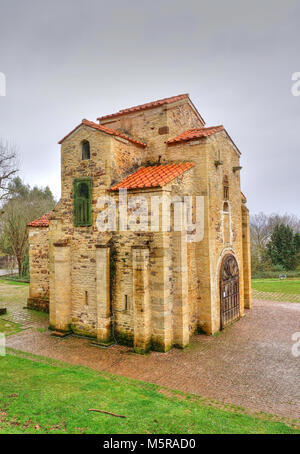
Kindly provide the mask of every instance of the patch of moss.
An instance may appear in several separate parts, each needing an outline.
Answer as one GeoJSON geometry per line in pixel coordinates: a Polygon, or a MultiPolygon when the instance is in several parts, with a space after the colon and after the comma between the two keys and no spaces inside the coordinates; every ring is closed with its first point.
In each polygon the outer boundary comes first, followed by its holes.
{"type": "Polygon", "coordinates": [[[145,346],[144,348],[136,347],[135,345],[134,350],[134,352],[140,354],[146,355],[150,351],[151,347],[151,342],[149,341],[145,346]]]}
{"type": "Polygon", "coordinates": [[[133,348],[134,340],[133,334],[120,331],[116,331],[114,334],[118,344],[129,346],[133,348]]]}
{"type": "Polygon", "coordinates": [[[57,331],[63,333],[64,333],[72,332],[72,329],[70,324],[68,324],[66,329],[64,330],[59,329],[54,326],[55,325],[49,324],[48,327],[49,330],[53,331],[57,331]]]}
{"type": "Polygon", "coordinates": [[[80,328],[78,326],[71,324],[70,326],[70,330],[76,335],[82,336],[84,337],[91,338],[95,339],[96,337],[95,332],[91,330],[80,328]]]}
{"type": "Polygon", "coordinates": [[[206,331],[204,329],[204,325],[197,325],[197,327],[194,334],[202,335],[203,334],[207,335],[206,331]]]}
{"type": "Polygon", "coordinates": [[[172,348],[172,347],[171,343],[169,346],[165,347],[160,341],[154,340],[152,338],[151,343],[151,350],[157,351],[158,352],[162,352],[164,353],[168,351],[172,348]]]}

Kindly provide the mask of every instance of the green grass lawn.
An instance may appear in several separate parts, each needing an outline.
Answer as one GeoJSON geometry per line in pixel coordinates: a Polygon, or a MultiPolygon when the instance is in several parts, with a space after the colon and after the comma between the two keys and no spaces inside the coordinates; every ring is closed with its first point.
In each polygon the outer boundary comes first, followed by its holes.
{"type": "Polygon", "coordinates": [[[252,288],[259,291],[266,292],[275,292],[289,294],[300,294],[300,280],[296,279],[287,279],[283,280],[277,279],[252,279],[252,288]]]}
{"type": "Polygon", "coordinates": [[[8,321],[5,320],[0,317],[0,333],[4,333],[7,335],[14,334],[19,332],[22,330],[20,325],[19,324],[8,321]]]}
{"type": "Polygon", "coordinates": [[[0,358],[0,433],[90,433],[113,434],[144,433],[148,434],[175,433],[300,433],[282,422],[258,418],[245,414],[239,409],[232,406],[230,411],[209,406],[199,397],[170,391],[166,392],[155,385],[95,371],[77,366],[72,366],[27,354],[10,351],[8,355],[0,358]],[[90,408],[100,409],[127,416],[124,419],[100,413],[90,412],[90,408]]]}
{"type": "Polygon", "coordinates": [[[12,285],[18,285],[29,286],[29,283],[27,282],[16,280],[18,279],[14,280],[9,278],[3,277],[0,278],[0,283],[12,285]]]}

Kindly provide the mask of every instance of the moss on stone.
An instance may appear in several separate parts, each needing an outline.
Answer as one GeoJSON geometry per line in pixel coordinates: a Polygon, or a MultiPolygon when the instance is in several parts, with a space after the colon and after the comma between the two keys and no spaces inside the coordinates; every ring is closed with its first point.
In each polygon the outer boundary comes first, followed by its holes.
{"type": "Polygon", "coordinates": [[[84,337],[96,339],[96,335],[94,331],[87,329],[79,328],[78,326],[71,324],[70,327],[71,331],[76,335],[82,336],[84,337]]]}
{"type": "Polygon", "coordinates": [[[124,332],[122,331],[116,331],[115,333],[115,337],[117,341],[119,344],[128,346],[133,347],[134,342],[134,338],[133,334],[124,332]]]}
{"type": "Polygon", "coordinates": [[[196,329],[194,333],[195,334],[202,335],[200,334],[205,334],[207,335],[206,331],[204,329],[204,325],[197,325],[196,329]]]}
{"type": "Polygon", "coordinates": [[[172,348],[172,345],[165,346],[164,344],[159,341],[151,339],[151,350],[159,352],[163,352],[164,353],[168,351],[172,348]]]}
{"type": "Polygon", "coordinates": [[[149,352],[151,349],[151,341],[150,341],[143,347],[145,348],[134,346],[134,352],[136,353],[145,355],[145,354],[149,353],[149,352]]]}

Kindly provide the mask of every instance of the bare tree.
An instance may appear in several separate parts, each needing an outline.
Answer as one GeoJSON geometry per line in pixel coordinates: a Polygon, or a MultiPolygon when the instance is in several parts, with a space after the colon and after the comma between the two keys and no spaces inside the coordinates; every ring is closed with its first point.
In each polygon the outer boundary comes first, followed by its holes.
{"type": "Polygon", "coordinates": [[[260,212],[260,213],[252,215],[250,219],[251,244],[255,250],[263,250],[266,245],[272,233],[270,230],[270,225],[269,218],[265,213],[260,212]]]}
{"type": "Polygon", "coordinates": [[[26,223],[29,222],[28,209],[29,207],[22,200],[12,199],[5,207],[5,211],[3,217],[3,227],[2,243],[1,245],[3,249],[7,247],[7,252],[10,252],[16,258],[18,265],[19,275],[22,275],[22,266],[27,249],[27,238],[26,223]]]}
{"type": "Polygon", "coordinates": [[[29,185],[25,185],[19,178],[15,178],[10,186],[14,195],[7,200],[3,207],[3,213],[1,217],[0,234],[0,250],[16,258],[18,265],[19,274],[21,275],[23,266],[24,259],[28,250],[28,235],[27,224],[34,219],[39,217],[53,209],[56,203],[49,188],[41,188],[35,187],[31,189],[29,185]]]}
{"type": "Polygon", "coordinates": [[[300,221],[298,217],[292,214],[286,214],[282,215],[274,213],[270,215],[267,215],[261,212],[260,213],[252,215],[250,221],[250,225],[252,248],[257,251],[260,251],[264,249],[269,241],[272,234],[276,225],[284,224],[286,226],[290,226],[294,233],[300,233],[300,221]]]}
{"type": "Polygon", "coordinates": [[[25,199],[18,197],[14,197],[7,202],[4,213],[2,217],[2,235],[0,239],[0,247],[3,251],[12,255],[16,258],[18,266],[19,275],[21,275],[25,256],[28,250],[28,235],[27,224],[34,219],[37,218],[54,208],[54,204],[48,200],[33,200],[30,198],[25,199]]]}
{"type": "Polygon", "coordinates": [[[288,226],[292,229],[294,234],[296,233],[300,233],[300,220],[296,215],[292,214],[285,213],[284,215],[275,214],[271,214],[269,217],[269,221],[270,227],[272,231],[273,232],[276,225],[278,225],[282,224],[286,226],[288,226]]]}
{"type": "Polygon", "coordinates": [[[17,151],[15,146],[10,144],[6,141],[6,142],[0,139],[0,202],[8,198],[11,194],[10,184],[12,180],[15,176],[18,171],[17,155],[17,151]]]}

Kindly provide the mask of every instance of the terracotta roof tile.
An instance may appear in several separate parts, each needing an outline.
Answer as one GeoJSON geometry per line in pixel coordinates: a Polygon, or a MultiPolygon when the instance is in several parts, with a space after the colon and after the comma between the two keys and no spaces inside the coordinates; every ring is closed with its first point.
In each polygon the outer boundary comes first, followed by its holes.
{"type": "Polygon", "coordinates": [[[85,119],[83,119],[81,123],[69,133],[62,139],[58,142],[60,144],[76,130],[82,125],[85,125],[103,132],[107,134],[120,137],[133,143],[138,146],[145,147],[148,145],[138,140],[136,140],[132,138],[113,129],[107,127],[90,121],[85,119]]]}
{"type": "Polygon", "coordinates": [[[101,121],[101,120],[113,118],[132,113],[132,112],[136,112],[145,110],[158,107],[162,105],[167,104],[181,100],[189,97],[189,95],[187,94],[181,94],[179,95],[154,101],[129,108],[123,109],[115,113],[107,115],[98,118],[96,119],[101,121]]]}
{"type": "Polygon", "coordinates": [[[34,227],[47,227],[49,226],[49,222],[51,213],[50,212],[45,214],[41,217],[32,221],[33,222],[28,223],[27,226],[34,227]]]}
{"type": "Polygon", "coordinates": [[[187,162],[185,163],[179,163],[142,167],[119,183],[110,188],[111,190],[126,189],[151,188],[152,187],[161,187],[165,185],[195,165],[191,162],[187,162]]]}
{"type": "Polygon", "coordinates": [[[174,138],[167,140],[166,143],[170,145],[173,144],[184,142],[195,139],[200,138],[207,137],[217,132],[224,130],[223,124],[218,126],[209,127],[203,128],[193,129],[186,131],[174,138]]]}

